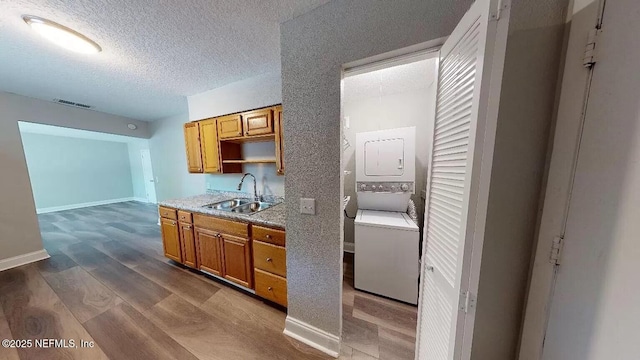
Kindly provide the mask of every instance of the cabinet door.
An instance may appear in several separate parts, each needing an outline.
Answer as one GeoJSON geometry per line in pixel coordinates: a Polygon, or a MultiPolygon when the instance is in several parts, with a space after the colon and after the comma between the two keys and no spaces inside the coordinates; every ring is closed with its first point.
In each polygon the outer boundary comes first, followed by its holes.
{"type": "Polygon", "coordinates": [[[215,275],[222,276],[221,247],[221,239],[219,234],[215,232],[198,228],[195,231],[196,236],[197,252],[197,262],[200,270],[206,271],[215,275]]]}
{"type": "Polygon", "coordinates": [[[177,262],[182,262],[180,241],[178,228],[176,220],[161,218],[161,227],[163,244],[164,254],[166,257],[177,262]]]}
{"type": "Polygon", "coordinates": [[[200,136],[199,123],[195,122],[193,123],[188,123],[184,124],[185,145],[188,168],[188,171],[192,173],[198,173],[202,172],[202,161],[200,141],[200,136]]]}
{"type": "Polygon", "coordinates": [[[223,248],[224,255],[223,259],[224,267],[224,278],[239,284],[248,288],[253,288],[250,244],[249,240],[243,238],[227,235],[222,235],[223,248]]]}
{"type": "Polygon", "coordinates": [[[269,134],[273,133],[273,117],[272,110],[271,108],[265,109],[249,112],[242,114],[244,133],[245,136],[261,135],[265,134],[269,134]]]}
{"type": "Polygon", "coordinates": [[[220,139],[239,137],[243,136],[242,129],[242,120],[241,115],[237,114],[233,115],[230,115],[218,118],[217,122],[218,128],[218,135],[220,139]]]}
{"type": "Polygon", "coordinates": [[[278,106],[274,108],[274,121],[275,133],[276,163],[277,175],[284,175],[284,151],[283,128],[283,113],[282,106],[278,106]]]}
{"type": "Polygon", "coordinates": [[[192,225],[188,223],[179,222],[180,232],[181,248],[183,263],[185,265],[193,268],[197,268],[197,264],[196,249],[194,231],[192,225]]]}
{"type": "Polygon", "coordinates": [[[200,133],[200,138],[203,168],[203,173],[216,173],[220,172],[220,158],[217,125],[216,119],[211,119],[207,120],[199,121],[200,133]]]}

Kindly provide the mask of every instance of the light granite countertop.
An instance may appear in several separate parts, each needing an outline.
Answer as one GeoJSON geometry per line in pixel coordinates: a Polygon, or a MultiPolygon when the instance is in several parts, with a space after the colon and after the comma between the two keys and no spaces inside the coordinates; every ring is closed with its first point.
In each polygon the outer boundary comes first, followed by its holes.
{"type": "Polygon", "coordinates": [[[202,214],[210,215],[222,218],[241,221],[264,226],[285,229],[285,207],[284,203],[280,203],[262,211],[251,214],[245,214],[209,209],[202,206],[231,199],[238,197],[243,197],[241,193],[227,192],[216,192],[214,193],[206,194],[177,199],[167,200],[158,202],[158,205],[202,214]]]}

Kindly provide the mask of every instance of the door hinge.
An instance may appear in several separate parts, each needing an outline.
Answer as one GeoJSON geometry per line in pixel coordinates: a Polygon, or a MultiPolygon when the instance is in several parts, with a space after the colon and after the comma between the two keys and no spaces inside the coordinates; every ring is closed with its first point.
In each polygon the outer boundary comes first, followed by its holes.
{"type": "Polygon", "coordinates": [[[557,266],[560,265],[560,260],[564,241],[563,237],[558,236],[553,239],[549,260],[550,263],[557,266]]]}
{"type": "Polygon", "coordinates": [[[584,54],[583,59],[583,66],[587,68],[591,68],[597,62],[598,58],[597,40],[601,33],[602,33],[602,29],[598,28],[594,28],[589,32],[584,54]]]}
{"type": "Polygon", "coordinates": [[[460,295],[459,310],[465,313],[469,313],[471,310],[475,309],[476,303],[476,298],[474,294],[468,291],[464,291],[460,293],[460,295]]]}
{"type": "Polygon", "coordinates": [[[500,19],[503,11],[509,8],[510,2],[512,0],[498,0],[497,6],[496,6],[495,10],[494,10],[490,12],[490,21],[496,21],[500,19]]]}

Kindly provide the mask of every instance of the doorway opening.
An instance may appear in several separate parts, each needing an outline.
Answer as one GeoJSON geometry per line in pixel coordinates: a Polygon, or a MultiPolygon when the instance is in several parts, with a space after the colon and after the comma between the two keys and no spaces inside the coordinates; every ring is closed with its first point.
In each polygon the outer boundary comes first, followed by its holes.
{"type": "Polygon", "coordinates": [[[438,55],[437,48],[408,54],[347,69],[343,73],[341,98],[342,104],[343,166],[342,178],[344,197],[343,319],[342,352],[352,356],[362,354],[379,359],[389,358],[414,359],[418,315],[419,265],[426,193],[427,171],[433,137],[438,55]]]}
{"type": "Polygon", "coordinates": [[[132,201],[144,203],[156,203],[156,198],[153,173],[148,147],[148,140],[125,136],[19,121],[19,127],[37,213],[42,214],[109,204],[132,201]]]}

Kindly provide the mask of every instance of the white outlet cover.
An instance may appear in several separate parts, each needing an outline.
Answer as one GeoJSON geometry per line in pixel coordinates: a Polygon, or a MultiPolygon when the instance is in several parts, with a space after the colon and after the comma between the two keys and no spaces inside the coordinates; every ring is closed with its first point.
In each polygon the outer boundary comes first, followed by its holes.
{"type": "Polygon", "coordinates": [[[315,199],[311,198],[301,198],[300,201],[300,213],[302,214],[315,215],[315,199]]]}

